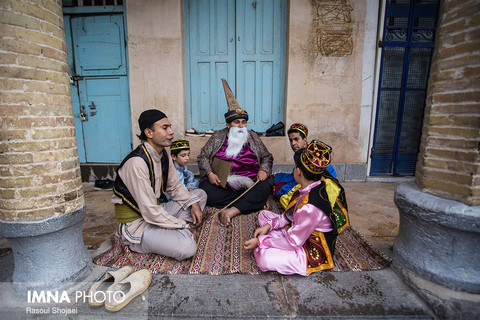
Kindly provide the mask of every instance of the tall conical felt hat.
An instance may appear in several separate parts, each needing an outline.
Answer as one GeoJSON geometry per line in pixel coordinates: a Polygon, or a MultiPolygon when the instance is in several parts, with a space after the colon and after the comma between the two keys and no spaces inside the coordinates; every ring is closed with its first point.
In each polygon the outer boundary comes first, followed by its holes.
{"type": "Polygon", "coordinates": [[[226,122],[229,123],[237,119],[246,119],[248,122],[248,113],[241,108],[240,107],[237,101],[226,80],[222,78],[222,82],[227,102],[228,108],[228,112],[224,114],[226,122]]]}

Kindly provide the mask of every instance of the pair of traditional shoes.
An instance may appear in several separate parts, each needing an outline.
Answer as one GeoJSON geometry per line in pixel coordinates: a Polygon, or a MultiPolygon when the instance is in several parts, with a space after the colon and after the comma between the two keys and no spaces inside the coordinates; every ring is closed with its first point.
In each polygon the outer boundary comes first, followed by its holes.
{"type": "Polygon", "coordinates": [[[205,136],[205,133],[198,132],[195,128],[191,128],[187,130],[186,131],[186,136],[205,136]]]}
{"type": "Polygon", "coordinates": [[[125,266],[115,271],[107,271],[104,278],[94,283],[89,290],[89,305],[98,307],[99,306],[105,305],[105,308],[109,311],[115,312],[120,310],[128,304],[132,299],[141,294],[149,287],[152,279],[152,275],[148,269],[142,269],[135,272],[132,266],[125,266]]]}
{"type": "Polygon", "coordinates": [[[214,131],[213,129],[208,130],[205,132],[198,132],[195,128],[191,128],[191,129],[186,130],[186,136],[206,136],[208,137],[213,135],[214,131]]]}

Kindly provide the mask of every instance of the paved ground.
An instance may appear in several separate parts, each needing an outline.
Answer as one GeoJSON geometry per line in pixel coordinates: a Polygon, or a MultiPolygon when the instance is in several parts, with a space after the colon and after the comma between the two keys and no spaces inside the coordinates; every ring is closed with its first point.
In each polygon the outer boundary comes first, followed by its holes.
{"type": "MultiPolygon", "coordinates": [[[[379,271],[361,272],[323,272],[313,274],[308,277],[279,275],[275,274],[210,276],[204,275],[155,275],[149,288],[142,296],[135,299],[118,313],[111,314],[103,308],[92,308],[81,301],[57,306],[59,312],[76,311],[66,317],[74,319],[115,319],[226,318],[230,319],[265,318],[368,319],[433,319],[431,310],[389,267],[379,271]]],[[[351,223],[375,246],[391,257],[393,241],[398,231],[398,212],[393,202],[394,190],[398,182],[373,182],[363,183],[345,182],[344,186],[346,191],[351,223]]],[[[84,243],[93,256],[106,249],[106,241],[113,232],[116,224],[112,206],[110,202],[111,192],[93,190],[93,183],[84,183],[87,215],[84,225],[84,243]]],[[[32,317],[27,312],[25,303],[12,300],[9,294],[9,282],[13,268],[12,254],[0,255],[0,280],[4,282],[0,288],[0,319],[22,319],[32,317]]],[[[84,282],[76,285],[71,291],[88,290],[89,285],[104,274],[107,268],[95,266],[90,277],[84,282]]],[[[39,318],[65,318],[64,314],[53,314],[51,308],[48,314],[39,318]]],[[[5,240],[0,240],[0,246],[9,246],[5,240]]]]}

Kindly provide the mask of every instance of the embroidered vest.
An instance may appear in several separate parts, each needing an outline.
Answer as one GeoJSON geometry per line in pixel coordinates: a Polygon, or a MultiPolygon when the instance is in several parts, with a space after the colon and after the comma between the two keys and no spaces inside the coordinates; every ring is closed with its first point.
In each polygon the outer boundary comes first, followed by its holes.
{"type": "MultiPolygon", "coordinates": [[[[124,205],[125,205],[139,216],[135,218],[131,215],[132,212],[128,210],[115,210],[119,223],[124,223],[133,221],[141,217],[141,213],[138,207],[138,205],[118,173],[119,169],[123,166],[126,161],[133,157],[139,157],[144,160],[148,167],[151,186],[155,193],[155,176],[153,162],[150,155],[143,144],[140,145],[128,155],[125,158],[117,169],[117,174],[113,188],[114,194],[121,198],[124,205]],[[130,212],[129,216],[123,216],[121,212],[130,212]]],[[[165,189],[167,182],[169,165],[167,152],[164,148],[162,151],[161,165],[162,175],[162,185],[160,189],[160,195],[159,202],[166,202],[165,189]]]]}
{"type": "MultiPolygon", "coordinates": [[[[322,183],[311,190],[296,208],[301,208],[304,204],[309,203],[320,209],[328,216],[332,223],[333,230],[326,233],[320,232],[315,230],[306,241],[303,246],[307,260],[307,274],[322,270],[330,269],[334,267],[333,257],[336,239],[339,233],[345,229],[349,224],[346,200],[344,190],[335,178],[336,185],[340,188],[339,194],[332,205],[329,199],[327,191],[327,184],[334,181],[328,181],[322,176],[322,183]]],[[[296,191],[291,200],[284,213],[286,218],[292,222],[293,211],[300,193],[296,191]]],[[[333,179],[333,177],[327,177],[327,179],[333,179]]]]}

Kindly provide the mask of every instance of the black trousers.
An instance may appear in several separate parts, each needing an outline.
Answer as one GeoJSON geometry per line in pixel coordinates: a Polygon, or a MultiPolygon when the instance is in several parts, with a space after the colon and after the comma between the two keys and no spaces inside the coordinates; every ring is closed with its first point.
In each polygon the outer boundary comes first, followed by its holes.
{"type": "MultiPolygon", "coordinates": [[[[239,199],[233,203],[230,207],[235,207],[243,214],[248,214],[263,209],[264,205],[265,205],[269,195],[272,194],[272,184],[268,179],[263,181],[260,181],[249,191],[239,199]]],[[[207,180],[205,180],[199,183],[199,188],[203,189],[207,194],[207,205],[217,208],[222,208],[242,194],[247,189],[236,191],[224,189],[225,188],[213,185],[207,180]]]]}

